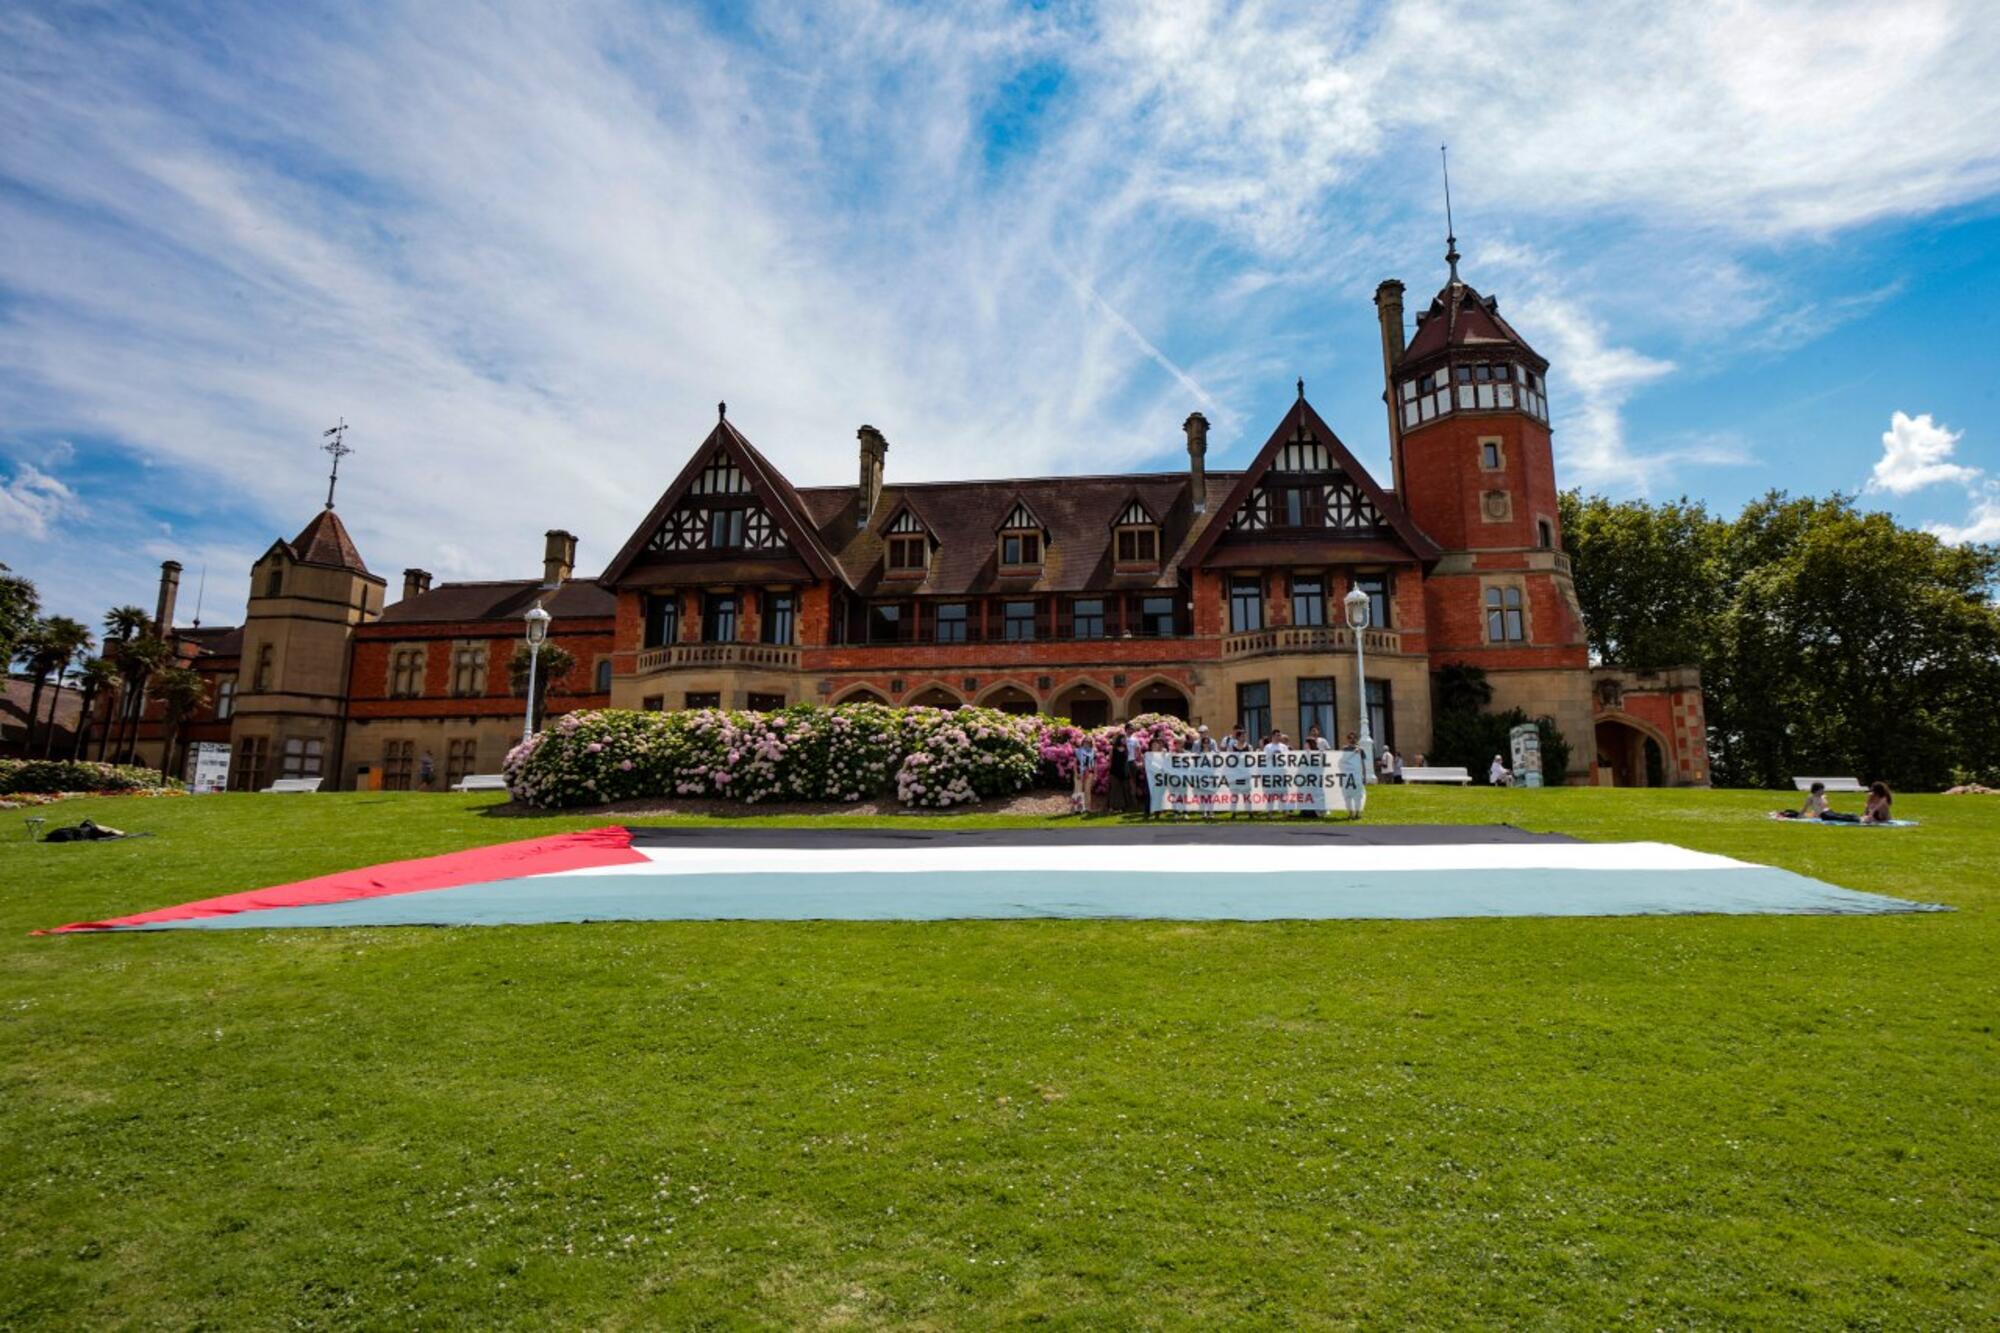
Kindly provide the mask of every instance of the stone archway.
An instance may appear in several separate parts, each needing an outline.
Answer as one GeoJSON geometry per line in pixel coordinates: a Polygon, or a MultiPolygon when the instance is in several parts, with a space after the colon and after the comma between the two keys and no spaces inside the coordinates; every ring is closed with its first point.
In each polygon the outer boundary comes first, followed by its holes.
{"type": "Polygon", "coordinates": [[[1040,704],[1030,692],[1018,684],[1006,683],[989,690],[979,701],[980,706],[1015,715],[1033,715],[1040,712],[1040,704]]]}
{"type": "Polygon", "coordinates": [[[1609,785],[1621,787],[1663,786],[1669,784],[1667,752],[1659,737],[1650,729],[1625,716],[1599,716],[1593,728],[1601,785],[1608,777],[1609,785]]]}
{"type": "Polygon", "coordinates": [[[1185,721],[1191,717],[1191,706],[1187,694],[1180,688],[1165,680],[1155,680],[1141,685],[1128,695],[1127,716],[1131,717],[1146,713],[1158,713],[1185,721]]]}
{"type": "Polygon", "coordinates": [[[1112,720],[1112,698],[1101,688],[1088,682],[1076,682],[1058,693],[1051,701],[1050,712],[1056,716],[1067,717],[1076,725],[1089,728],[1103,727],[1112,720]]]}
{"type": "Polygon", "coordinates": [[[866,688],[862,688],[842,696],[834,701],[834,706],[853,704],[886,704],[887,700],[881,694],[866,688]]]}
{"type": "Polygon", "coordinates": [[[919,691],[908,699],[907,706],[932,708],[950,711],[963,707],[963,700],[956,694],[942,686],[932,685],[919,691]]]}

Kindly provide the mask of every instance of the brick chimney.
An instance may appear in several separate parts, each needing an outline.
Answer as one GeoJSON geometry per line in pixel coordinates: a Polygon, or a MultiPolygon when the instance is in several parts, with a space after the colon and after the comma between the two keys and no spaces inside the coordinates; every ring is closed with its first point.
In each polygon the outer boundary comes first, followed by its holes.
{"type": "Polygon", "coordinates": [[[1403,300],[1405,287],[1399,280],[1389,279],[1379,284],[1375,295],[1381,338],[1385,383],[1384,395],[1388,416],[1392,485],[1400,496],[1403,492],[1402,462],[1398,413],[1396,374],[1405,349],[1403,322],[1404,313],[1403,300]]]}
{"type": "Polygon", "coordinates": [[[169,637],[173,629],[179,582],[183,566],[178,561],[168,560],[162,563],[154,623],[156,636],[163,639],[169,637]]]}
{"type": "Polygon", "coordinates": [[[854,433],[861,439],[861,489],[856,498],[855,522],[864,529],[875,512],[875,502],[882,498],[882,473],[889,463],[889,442],[880,431],[871,426],[864,426],[854,433]]]}
{"type": "Polygon", "coordinates": [[[430,590],[433,576],[430,572],[419,568],[408,568],[403,573],[402,600],[408,601],[430,590]]]}
{"type": "Polygon", "coordinates": [[[559,585],[569,580],[573,572],[578,538],[566,530],[549,530],[545,535],[544,573],[543,584],[552,586],[559,585]]]}
{"type": "Polygon", "coordinates": [[[1206,512],[1206,496],[1205,457],[1209,422],[1200,412],[1194,412],[1184,421],[1189,459],[1190,485],[1194,512],[1206,512]]]}

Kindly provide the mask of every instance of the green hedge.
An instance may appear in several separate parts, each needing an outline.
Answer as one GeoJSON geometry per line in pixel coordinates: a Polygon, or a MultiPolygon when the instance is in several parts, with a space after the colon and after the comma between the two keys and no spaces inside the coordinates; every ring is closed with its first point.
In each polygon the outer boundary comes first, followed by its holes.
{"type": "Polygon", "coordinates": [[[184,784],[178,780],[162,778],[156,770],[136,766],[65,760],[0,760],[0,794],[24,793],[47,794],[70,792],[118,793],[122,792],[184,789],[184,784]]]}

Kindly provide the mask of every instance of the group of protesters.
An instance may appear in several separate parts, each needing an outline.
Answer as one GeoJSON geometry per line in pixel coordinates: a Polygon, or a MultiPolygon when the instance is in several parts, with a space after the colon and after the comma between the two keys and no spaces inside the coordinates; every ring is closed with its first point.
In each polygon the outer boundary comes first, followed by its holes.
{"type": "MultiPolygon", "coordinates": [[[[1162,734],[1146,732],[1129,722],[1100,749],[1099,742],[1086,731],[1071,747],[1074,764],[1072,806],[1076,814],[1093,814],[1099,768],[1105,769],[1105,809],[1115,814],[1137,809],[1150,818],[1153,814],[1147,787],[1144,755],[1149,752],[1167,753],[1171,747],[1162,734]]],[[[1315,725],[1309,727],[1302,741],[1296,747],[1282,730],[1271,730],[1254,742],[1241,724],[1218,739],[1202,724],[1189,748],[1193,753],[1286,753],[1295,749],[1327,752],[1358,749],[1358,737],[1350,731],[1343,746],[1338,746],[1315,725]]],[[[1394,783],[1402,782],[1403,763],[1385,743],[1375,758],[1376,780],[1394,783]]]]}

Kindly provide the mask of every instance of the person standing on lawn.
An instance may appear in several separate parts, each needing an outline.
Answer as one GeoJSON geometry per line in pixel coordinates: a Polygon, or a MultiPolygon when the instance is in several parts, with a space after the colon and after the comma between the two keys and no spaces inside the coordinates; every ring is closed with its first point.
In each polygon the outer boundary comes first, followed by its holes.
{"type": "Polygon", "coordinates": [[[1150,801],[1147,787],[1143,756],[1146,748],[1146,737],[1128,721],[1124,741],[1127,754],[1127,779],[1129,786],[1128,796],[1136,807],[1150,815],[1150,801]]]}
{"type": "Polygon", "coordinates": [[[1074,785],[1072,798],[1074,811],[1081,817],[1090,814],[1096,775],[1097,754],[1089,734],[1085,732],[1073,748],[1074,773],[1073,778],[1074,785]]]}

